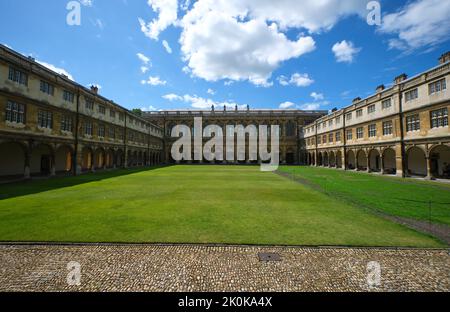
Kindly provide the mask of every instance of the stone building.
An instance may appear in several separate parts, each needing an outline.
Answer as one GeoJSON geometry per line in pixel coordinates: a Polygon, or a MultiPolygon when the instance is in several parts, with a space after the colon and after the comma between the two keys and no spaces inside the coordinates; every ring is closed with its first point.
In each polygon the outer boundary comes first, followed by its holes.
{"type": "Polygon", "coordinates": [[[308,165],[322,166],[387,174],[393,174],[404,177],[413,176],[432,178],[450,178],[450,132],[448,124],[448,113],[450,106],[450,93],[447,88],[447,82],[450,77],[450,51],[439,58],[439,65],[422,73],[408,79],[406,73],[396,77],[392,86],[388,88],[382,86],[376,87],[376,93],[364,99],[356,98],[351,105],[318,119],[304,128],[308,165]]]}
{"type": "Polygon", "coordinates": [[[83,172],[114,168],[152,165],[162,163],[163,132],[161,128],[134,114],[114,102],[99,95],[96,87],[86,88],[72,81],[67,77],[52,71],[38,63],[33,59],[19,54],[0,44],[0,178],[24,177],[63,174],[78,174],[83,172]]]}
{"type": "MultiPolygon", "coordinates": [[[[283,164],[300,164],[306,162],[306,152],[303,138],[301,130],[305,125],[328,113],[324,111],[279,110],[239,110],[237,107],[233,110],[213,110],[197,110],[171,111],[151,112],[145,113],[144,118],[164,129],[166,139],[165,152],[165,159],[169,162],[173,162],[171,155],[171,146],[178,138],[171,138],[171,131],[174,126],[179,125],[185,125],[193,129],[195,117],[202,117],[204,129],[208,125],[217,125],[224,129],[228,126],[234,126],[241,125],[245,127],[249,125],[268,125],[280,125],[280,162],[283,164]]],[[[256,163],[260,160],[250,161],[248,144],[250,139],[246,138],[246,157],[245,161],[239,161],[237,156],[234,157],[235,161],[231,163],[256,163]]],[[[226,149],[226,138],[224,138],[224,154],[226,149]]],[[[238,141],[236,136],[234,141],[236,146],[238,141]]],[[[204,138],[204,142],[209,140],[209,138],[204,138]]],[[[225,161],[219,163],[230,163],[225,161]]],[[[236,155],[237,148],[234,149],[236,155]]],[[[192,135],[195,131],[191,131],[192,135]]]]}

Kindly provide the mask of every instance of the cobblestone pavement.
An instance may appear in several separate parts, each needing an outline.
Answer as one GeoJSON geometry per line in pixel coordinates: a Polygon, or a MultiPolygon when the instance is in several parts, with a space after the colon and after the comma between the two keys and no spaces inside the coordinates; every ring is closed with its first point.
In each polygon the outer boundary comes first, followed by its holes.
{"type": "Polygon", "coordinates": [[[448,250],[347,248],[266,247],[179,245],[172,246],[162,245],[53,245],[49,246],[37,245],[0,245],[0,291],[450,291],[450,258],[448,250]],[[73,260],[81,265],[81,286],[68,286],[67,279],[69,272],[67,266],[73,260]],[[375,281],[372,269],[367,270],[370,261],[377,261],[381,267],[381,286],[369,286],[367,282],[368,274],[371,281],[375,281]],[[260,262],[258,256],[259,252],[275,252],[281,256],[281,262],[260,262]]]}

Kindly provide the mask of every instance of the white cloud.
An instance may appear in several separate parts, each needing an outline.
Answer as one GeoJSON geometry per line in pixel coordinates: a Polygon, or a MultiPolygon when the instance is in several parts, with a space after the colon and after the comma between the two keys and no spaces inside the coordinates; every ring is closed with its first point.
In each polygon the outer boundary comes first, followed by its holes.
{"type": "Polygon", "coordinates": [[[207,93],[211,95],[215,95],[216,93],[213,89],[209,89],[208,88],[207,93]]]}
{"type": "Polygon", "coordinates": [[[320,93],[313,92],[309,95],[316,101],[319,101],[324,99],[324,95],[320,93]]]}
{"type": "Polygon", "coordinates": [[[141,68],[140,68],[142,73],[144,74],[148,72],[149,71],[149,67],[147,66],[141,66],[141,68]]]}
{"type": "Polygon", "coordinates": [[[361,50],[361,48],[356,48],[353,43],[349,41],[343,40],[343,41],[336,43],[332,48],[332,50],[335,55],[337,62],[341,62],[352,63],[356,54],[358,54],[361,50]]]}
{"type": "Polygon", "coordinates": [[[328,101],[314,101],[316,102],[312,102],[301,104],[303,105],[298,106],[299,109],[304,110],[319,110],[322,106],[326,106],[330,104],[330,102],[328,101]]]}
{"type": "Polygon", "coordinates": [[[311,36],[300,34],[296,40],[289,39],[285,34],[288,29],[307,30],[312,34],[329,30],[340,20],[351,15],[359,15],[365,18],[367,2],[359,0],[301,0],[217,0],[179,1],[180,11],[186,14],[178,20],[178,4],[176,0],[148,0],[149,4],[159,17],[148,23],[139,18],[141,29],[147,37],[157,40],[161,32],[172,24],[183,29],[179,40],[184,60],[187,64],[191,75],[210,81],[224,80],[231,81],[249,81],[255,85],[267,87],[273,85],[269,81],[273,72],[285,61],[299,57],[315,49],[315,42],[311,36]]]}
{"type": "Polygon", "coordinates": [[[169,44],[165,39],[164,41],[163,39],[162,44],[165,49],[167,53],[172,54],[172,50],[169,44]]]}
{"type": "Polygon", "coordinates": [[[141,53],[137,53],[138,58],[145,64],[149,64],[150,62],[150,58],[141,53]]]}
{"type": "Polygon", "coordinates": [[[288,102],[281,103],[279,106],[280,109],[287,109],[293,107],[295,104],[291,102],[287,101],[288,102]]]}
{"type": "Polygon", "coordinates": [[[407,4],[397,12],[385,15],[379,31],[383,33],[396,35],[398,37],[389,40],[389,47],[402,50],[413,50],[424,47],[431,48],[438,44],[448,40],[450,31],[450,1],[434,0],[417,0],[407,4]]]}
{"type": "Polygon", "coordinates": [[[149,105],[151,106],[141,108],[142,111],[145,112],[152,112],[157,111],[157,108],[152,105],[149,105]]]}
{"type": "Polygon", "coordinates": [[[141,84],[146,85],[157,86],[162,85],[166,85],[167,83],[167,81],[161,80],[160,77],[157,76],[153,77],[151,76],[147,79],[149,80],[143,80],[142,79],[141,84]]]}
{"type": "Polygon", "coordinates": [[[83,5],[88,7],[92,7],[93,3],[92,0],[79,0],[79,2],[83,5]]]}
{"type": "Polygon", "coordinates": [[[170,101],[177,101],[175,100],[179,101],[183,100],[183,97],[180,96],[172,93],[173,94],[168,94],[161,97],[163,98],[170,101]]]}
{"type": "Polygon", "coordinates": [[[148,5],[151,6],[153,11],[158,13],[158,18],[151,21],[152,22],[147,23],[141,18],[138,19],[141,27],[141,31],[148,37],[155,40],[158,40],[159,34],[172,24],[176,22],[177,18],[178,5],[177,0],[148,0],[148,5]]]}
{"type": "Polygon", "coordinates": [[[209,109],[213,106],[216,108],[221,108],[225,107],[234,109],[237,105],[239,109],[246,109],[246,105],[239,104],[232,101],[224,101],[220,102],[207,98],[203,98],[196,95],[191,95],[187,94],[183,96],[181,96],[174,94],[170,94],[163,96],[163,98],[172,101],[181,101],[189,104],[192,108],[199,109],[209,109]]]}
{"type": "Polygon", "coordinates": [[[285,76],[282,75],[277,78],[278,82],[283,86],[293,85],[299,87],[305,87],[309,86],[314,83],[314,80],[310,78],[308,74],[304,74],[296,73],[292,75],[290,79],[289,79],[285,76]]]}
{"type": "Polygon", "coordinates": [[[36,60],[36,62],[49,69],[59,74],[66,76],[71,80],[74,81],[74,80],[73,76],[64,69],[60,68],[48,63],[42,61],[36,60]]]}

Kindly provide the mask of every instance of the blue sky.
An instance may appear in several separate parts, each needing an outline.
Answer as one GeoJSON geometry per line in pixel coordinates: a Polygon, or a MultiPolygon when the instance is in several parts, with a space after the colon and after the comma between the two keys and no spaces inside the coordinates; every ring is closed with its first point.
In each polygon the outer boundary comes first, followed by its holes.
{"type": "Polygon", "coordinates": [[[368,0],[326,0],[319,6],[316,1],[278,0],[201,0],[197,1],[175,0],[81,0],[81,25],[69,26],[66,21],[68,1],[40,0],[1,0],[0,11],[7,12],[0,21],[0,42],[25,55],[31,55],[48,66],[66,71],[81,85],[99,84],[102,95],[128,108],[143,108],[151,110],[188,108],[193,109],[210,108],[211,104],[257,108],[273,108],[327,109],[346,106],[357,96],[366,97],[380,84],[389,85],[395,76],[404,72],[411,76],[436,65],[438,56],[450,49],[449,35],[450,29],[450,1],[426,0],[402,1],[380,1],[382,17],[380,25],[369,25],[366,20],[368,0]],[[163,41],[170,45],[171,53],[164,46],[163,41]]]}

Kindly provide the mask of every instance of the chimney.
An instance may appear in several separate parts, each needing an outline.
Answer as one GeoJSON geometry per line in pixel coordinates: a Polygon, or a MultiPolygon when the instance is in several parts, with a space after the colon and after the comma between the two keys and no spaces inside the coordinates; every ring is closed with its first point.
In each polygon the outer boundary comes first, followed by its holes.
{"type": "Polygon", "coordinates": [[[449,62],[450,60],[450,51],[447,52],[441,55],[441,57],[439,59],[439,64],[443,64],[449,62]]]}
{"type": "Polygon", "coordinates": [[[407,79],[408,76],[404,73],[398,76],[394,79],[395,84],[398,84],[407,79]]]}
{"type": "Polygon", "coordinates": [[[338,109],[336,107],[331,110],[332,112],[336,112],[338,109]]]}
{"type": "Polygon", "coordinates": [[[247,111],[250,111],[250,107],[251,106],[247,105],[247,111]]]}
{"type": "Polygon", "coordinates": [[[237,113],[238,109],[238,106],[236,104],[235,106],[235,110],[237,113]]]}
{"type": "Polygon", "coordinates": [[[382,84],[383,85],[379,85],[376,89],[377,94],[378,93],[384,90],[385,90],[385,86],[382,84]]]}
{"type": "Polygon", "coordinates": [[[361,101],[361,99],[362,98],[358,97],[354,99],[353,99],[352,103],[355,103],[361,101]]]}
{"type": "Polygon", "coordinates": [[[98,87],[94,85],[90,85],[92,86],[90,88],[93,93],[98,94],[98,87]]]}
{"type": "Polygon", "coordinates": [[[213,104],[211,107],[211,111],[214,112],[215,108],[213,104]]]}

